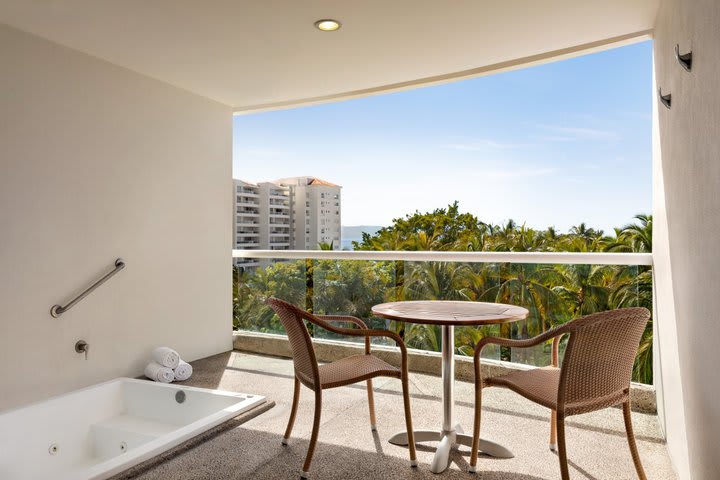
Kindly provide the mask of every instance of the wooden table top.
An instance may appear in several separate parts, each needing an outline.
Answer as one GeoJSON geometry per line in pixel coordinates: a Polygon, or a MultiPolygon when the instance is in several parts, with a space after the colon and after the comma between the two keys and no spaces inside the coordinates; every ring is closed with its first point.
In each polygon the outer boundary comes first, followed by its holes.
{"type": "Polygon", "coordinates": [[[528,315],[528,310],[522,307],[511,305],[496,303],[464,301],[400,301],[376,305],[371,309],[374,315],[388,319],[412,323],[444,325],[486,325],[513,322],[525,319],[528,315]]]}

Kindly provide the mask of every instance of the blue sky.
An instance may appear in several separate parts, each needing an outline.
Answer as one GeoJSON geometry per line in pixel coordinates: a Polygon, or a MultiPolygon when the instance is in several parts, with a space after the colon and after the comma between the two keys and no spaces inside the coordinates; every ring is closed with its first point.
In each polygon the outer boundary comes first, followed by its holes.
{"type": "Polygon", "coordinates": [[[291,176],[315,176],[342,185],[342,225],[389,225],[393,219],[415,211],[429,211],[458,200],[462,211],[472,212],[485,222],[500,223],[510,218],[536,228],[552,225],[563,231],[581,222],[609,231],[630,221],[635,214],[651,212],[651,158],[652,42],[645,42],[550,64],[431,87],[316,106],[239,116],[234,119],[234,177],[257,182],[291,176]]]}

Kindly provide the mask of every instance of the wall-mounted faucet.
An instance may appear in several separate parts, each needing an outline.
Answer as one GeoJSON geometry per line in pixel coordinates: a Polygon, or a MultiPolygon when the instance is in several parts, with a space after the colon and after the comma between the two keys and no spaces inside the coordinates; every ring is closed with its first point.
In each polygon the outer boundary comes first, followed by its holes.
{"type": "Polygon", "coordinates": [[[86,341],[82,340],[80,340],[76,342],[75,347],[75,351],[78,353],[84,353],[86,361],[88,359],[89,345],[86,341]]]}

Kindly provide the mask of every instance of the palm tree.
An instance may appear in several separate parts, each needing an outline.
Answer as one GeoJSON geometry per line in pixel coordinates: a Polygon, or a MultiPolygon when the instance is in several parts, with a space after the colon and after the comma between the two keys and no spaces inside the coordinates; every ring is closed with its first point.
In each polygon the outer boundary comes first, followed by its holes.
{"type": "Polygon", "coordinates": [[[500,303],[508,303],[523,306],[529,310],[528,321],[524,324],[522,334],[523,338],[546,331],[554,322],[551,316],[561,304],[560,297],[548,286],[554,284],[558,276],[552,266],[535,264],[503,264],[498,266],[496,272],[499,283],[496,287],[489,288],[484,297],[500,303]]]}
{"type": "MultiPolygon", "coordinates": [[[[629,306],[642,306],[652,311],[652,271],[650,267],[644,266],[637,267],[620,267],[616,275],[615,288],[609,300],[615,309],[629,306]]],[[[634,217],[637,222],[628,224],[617,231],[615,241],[608,245],[607,250],[618,252],[652,252],[652,215],[639,214],[634,217]]],[[[645,383],[652,383],[653,373],[653,319],[651,318],[643,334],[633,369],[633,380],[645,383]]]]}
{"type": "Polygon", "coordinates": [[[470,301],[480,301],[485,295],[488,289],[497,285],[497,281],[492,275],[492,271],[482,264],[470,264],[460,272],[458,280],[461,286],[461,288],[459,292],[463,299],[470,301]]]}
{"type": "MultiPolygon", "coordinates": [[[[617,285],[609,299],[612,308],[619,308],[639,306],[644,307],[651,311],[653,306],[653,285],[652,270],[646,267],[638,267],[632,268],[624,267],[618,271],[617,285]]],[[[653,320],[652,316],[643,333],[633,368],[633,380],[645,383],[651,384],[653,379],[653,320]]]]}
{"type": "Polygon", "coordinates": [[[573,265],[565,264],[556,266],[556,270],[562,275],[562,284],[553,288],[557,295],[562,298],[570,310],[573,317],[577,317],[603,311],[608,309],[608,300],[610,293],[608,285],[612,275],[608,267],[595,265],[573,265]]]}
{"type": "Polygon", "coordinates": [[[314,284],[316,313],[337,314],[347,314],[367,318],[370,314],[372,306],[384,301],[385,291],[392,285],[392,272],[387,268],[379,268],[370,261],[356,261],[316,260],[314,284]]]}
{"type": "Polygon", "coordinates": [[[443,246],[436,232],[429,234],[424,231],[420,231],[405,240],[402,246],[402,250],[419,251],[423,251],[442,250],[443,246]]]}
{"type": "MultiPolygon", "coordinates": [[[[422,300],[459,300],[464,299],[463,292],[463,282],[464,272],[468,269],[467,265],[454,263],[440,262],[422,262],[415,264],[411,264],[405,285],[403,298],[422,300]]],[[[441,329],[438,325],[407,324],[404,331],[404,340],[411,346],[440,352],[441,344],[441,329]]]]}
{"type": "Polygon", "coordinates": [[[405,283],[405,298],[421,300],[459,300],[464,298],[463,294],[462,273],[468,266],[451,262],[420,262],[412,264],[405,283]]]}
{"type": "Polygon", "coordinates": [[[652,252],[652,215],[639,214],[634,217],[640,223],[632,223],[628,224],[616,231],[616,241],[607,246],[607,251],[624,252],[639,252],[648,253],[652,252]]]}

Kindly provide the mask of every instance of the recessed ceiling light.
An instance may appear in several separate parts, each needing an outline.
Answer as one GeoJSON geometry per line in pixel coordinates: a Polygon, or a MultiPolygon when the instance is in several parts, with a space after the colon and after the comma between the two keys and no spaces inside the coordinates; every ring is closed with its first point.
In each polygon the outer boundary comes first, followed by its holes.
{"type": "Polygon", "coordinates": [[[339,21],[331,19],[321,19],[314,23],[315,27],[322,31],[336,31],[341,27],[341,23],[339,21]]]}

